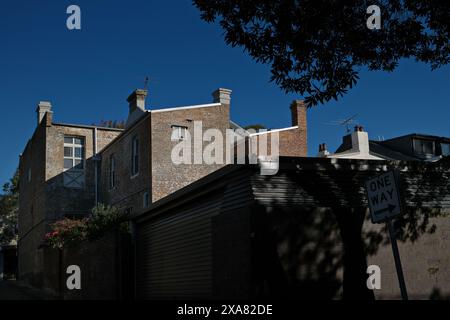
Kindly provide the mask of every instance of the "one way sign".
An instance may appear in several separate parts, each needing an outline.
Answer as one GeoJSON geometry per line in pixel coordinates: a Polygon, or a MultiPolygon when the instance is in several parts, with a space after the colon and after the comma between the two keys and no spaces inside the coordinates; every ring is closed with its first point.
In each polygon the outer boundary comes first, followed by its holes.
{"type": "Polygon", "coordinates": [[[401,210],[399,194],[397,186],[397,183],[394,171],[389,171],[366,181],[366,188],[369,206],[373,223],[380,223],[385,221],[390,218],[400,214],[401,210]]]}

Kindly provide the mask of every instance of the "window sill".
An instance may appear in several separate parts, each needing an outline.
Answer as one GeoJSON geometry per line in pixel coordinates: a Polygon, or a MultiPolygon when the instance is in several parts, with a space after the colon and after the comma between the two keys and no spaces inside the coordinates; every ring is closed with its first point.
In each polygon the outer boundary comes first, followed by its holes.
{"type": "Polygon", "coordinates": [[[139,175],[139,173],[136,174],[130,177],[131,181],[132,180],[138,177],[139,175]]]}

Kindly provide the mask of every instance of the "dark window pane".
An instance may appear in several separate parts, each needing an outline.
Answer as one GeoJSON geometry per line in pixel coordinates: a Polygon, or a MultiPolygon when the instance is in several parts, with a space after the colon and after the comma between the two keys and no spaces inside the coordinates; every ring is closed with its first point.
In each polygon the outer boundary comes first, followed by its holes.
{"type": "Polygon", "coordinates": [[[78,145],[83,145],[83,139],[81,138],[74,138],[74,143],[78,145]]]}
{"type": "Polygon", "coordinates": [[[443,143],[442,145],[441,143],[442,153],[445,157],[446,156],[450,155],[450,144],[443,143]]]}
{"type": "Polygon", "coordinates": [[[139,157],[136,155],[134,159],[134,174],[137,174],[139,171],[139,157]]]}
{"type": "Polygon", "coordinates": [[[83,156],[83,148],[80,148],[76,147],[75,150],[75,157],[78,158],[82,158],[83,156]]]}
{"type": "Polygon", "coordinates": [[[433,141],[429,141],[416,139],[414,141],[414,149],[416,153],[423,154],[433,154],[434,152],[434,143],[433,141]]]}
{"type": "Polygon", "coordinates": [[[132,175],[136,175],[139,171],[138,163],[139,161],[139,140],[136,138],[135,137],[132,141],[132,150],[131,169],[132,175]]]}
{"type": "Polygon", "coordinates": [[[72,144],[73,142],[73,138],[71,137],[65,137],[64,140],[65,143],[72,144]]]}
{"type": "Polygon", "coordinates": [[[64,159],[64,168],[67,169],[71,169],[73,166],[73,160],[71,159],[64,159]]]}
{"type": "Polygon", "coordinates": [[[427,154],[433,154],[433,143],[428,141],[425,141],[424,144],[424,152],[427,154]]]}
{"type": "Polygon", "coordinates": [[[114,171],[115,169],[115,159],[112,155],[110,158],[110,171],[114,171]]]}
{"type": "Polygon", "coordinates": [[[420,140],[414,140],[414,149],[416,153],[420,153],[424,152],[422,150],[422,145],[420,140]]]}
{"type": "Polygon", "coordinates": [[[64,147],[64,157],[71,157],[73,156],[73,152],[71,151],[74,150],[70,147],[64,147]]]}

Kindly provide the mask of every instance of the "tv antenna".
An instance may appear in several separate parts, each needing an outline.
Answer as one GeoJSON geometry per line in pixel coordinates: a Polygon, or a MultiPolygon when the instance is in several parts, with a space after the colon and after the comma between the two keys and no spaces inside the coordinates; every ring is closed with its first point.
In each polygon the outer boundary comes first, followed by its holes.
{"type": "Polygon", "coordinates": [[[148,85],[149,81],[150,80],[148,76],[147,75],[144,81],[144,90],[147,90],[148,89],[148,85]]]}
{"type": "Polygon", "coordinates": [[[328,125],[340,126],[344,126],[346,127],[346,131],[347,133],[351,133],[351,130],[350,125],[355,124],[357,124],[356,117],[359,115],[357,114],[354,115],[346,119],[344,119],[328,122],[330,123],[325,123],[328,125]]]}
{"type": "Polygon", "coordinates": [[[156,80],[152,77],[146,76],[145,80],[144,81],[144,90],[148,90],[149,83],[153,83],[156,84],[160,82],[158,81],[154,81],[156,80]]]}

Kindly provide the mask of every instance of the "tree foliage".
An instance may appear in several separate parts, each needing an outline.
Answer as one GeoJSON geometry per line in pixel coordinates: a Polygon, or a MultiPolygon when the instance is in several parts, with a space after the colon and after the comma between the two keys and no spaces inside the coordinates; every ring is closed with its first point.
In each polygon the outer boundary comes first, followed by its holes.
{"type": "Polygon", "coordinates": [[[121,121],[115,120],[101,120],[100,123],[96,124],[93,124],[93,126],[97,126],[102,127],[109,128],[124,129],[126,125],[126,121],[122,120],[121,121]]]}
{"type": "Polygon", "coordinates": [[[433,70],[449,63],[450,4],[449,0],[383,0],[379,1],[345,0],[264,0],[256,1],[234,0],[194,0],[194,4],[200,9],[202,19],[208,22],[219,22],[224,31],[226,43],[235,46],[241,46],[257,61],[271,65],[271,80],[287,92],[295,92],[306,96],[306,102],[311,106],[341,97],[358,82],[360,70],[365,67],[372,70],[394,71],[402,58],[412,58],[431,65],[433,70]],[[381,10],[381,30],[367,28],[367,8],[371,5],[378,5],[381,10]]]}
{"type": "Polygon", "coordinates": [[[0,196],[0,245],[4,245],[13,244],[17,242],[17,225],[18,209],[19,187],[19,175],[17,171],[12,179],[8,182],[4,184],[3,189],[3,195],[0,196]]]}
{"type": "Polygon", "coordinates": [[[243,128],[246,130],[252,129],[254,130],[258,130],[267,129],[266,126],[259,124],[251,124],[253,125],[248,125],[243,128]]]}

